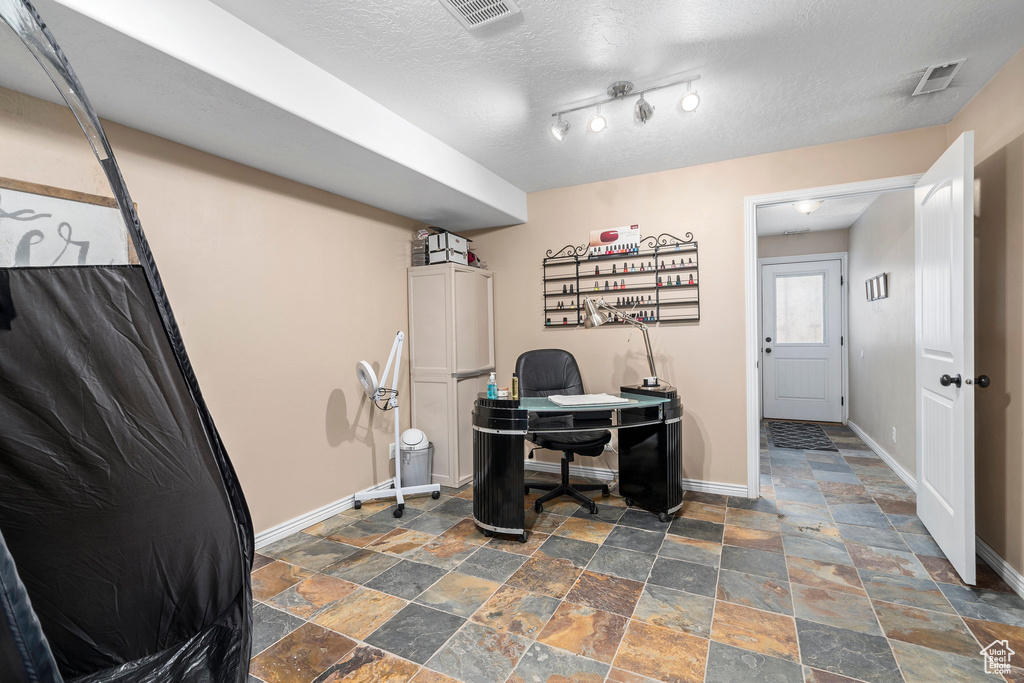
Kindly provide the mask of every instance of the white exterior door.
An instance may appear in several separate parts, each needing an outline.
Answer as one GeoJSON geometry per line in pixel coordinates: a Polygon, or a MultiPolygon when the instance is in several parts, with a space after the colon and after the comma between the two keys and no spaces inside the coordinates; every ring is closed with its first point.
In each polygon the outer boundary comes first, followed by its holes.
{"type": "Polygon", "coordinates": [[[828,260],[762,265],[762,405],[764,418],[834,422],[842,422],[843,410],[842,311],[842,260],[828,260]]]}
{"type": "Polygon", "coordinates": [[[915,186],[916,394],[917,445],[916,462],[918,515],[966,584],[975,584],[974,398],[973,231],[973,132],[965,132],[940,158],[915,186]]]}

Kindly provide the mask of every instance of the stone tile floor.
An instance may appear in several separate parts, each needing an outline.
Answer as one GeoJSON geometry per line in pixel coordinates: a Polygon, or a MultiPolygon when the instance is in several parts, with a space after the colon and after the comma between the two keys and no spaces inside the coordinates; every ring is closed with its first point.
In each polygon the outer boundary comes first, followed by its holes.
{"type": "MultiPolygon", "coordinates": [[[[846,427],[825,425],[839,452],[780,450],[762,436],[762,498],[756,500],[688,492],[682,510],[667,524],[645,511],[625,508],[620,497],[600,498],[599,514],[591,515],[566,498],[548,505],[540,516],[532,512],[533,495],[526,499],[529,542],[484,537],[470,520],[472,489],[446,489],[440,499],[412,498],[400,520],[383,501],[346,512],[259,550],[253,572],[254,635],[250,682],[297,683],[343,681],[490,682],[803,681],[807,683],[983,681],[999,680],[984,673],[980,648],[1005,638],[1024,663],[1024,601],[980,561],[977,586],[965,588],[915,515],[914,493],[846,427]]],[[[1007,680],[1024,682],[1024,670],[1014,670],[1007,680]]]]}

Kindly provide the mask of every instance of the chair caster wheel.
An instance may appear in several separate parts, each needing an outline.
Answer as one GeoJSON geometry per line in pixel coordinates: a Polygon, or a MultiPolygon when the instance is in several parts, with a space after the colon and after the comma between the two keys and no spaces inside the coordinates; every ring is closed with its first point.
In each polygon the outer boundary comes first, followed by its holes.
{"type": "Polygon", "coordinates": [[[526,543],[528,538],[526,533],[521,533],[517,538],[518,542],[522,543],[526,543]]]}
{"type": "Polygon", "coordinates": [[[631,507],[634,505],[634,501],[632,499],[628,498],[624,498],[624,502],[627,507],[631,507]]]}
{"type": "Polygon", "coordinates": [[[535,512],[539,514],[543,512],[543,505],[538,502],[534,504],[534,506],[535,512]]]}
{"type": "Polygon", "coordinates": [[[358,510],[361,509],[362,505],[361,501],[357,500],[354,503],[354,509],[358,510]]]}
{"type": "Polygon", "coordinates": [[[488,529],[483,529],[483,533],[486,538],[490,538],[494,536],[494,532],[488,529]]]}
{"type": "Polygon", "coordinates": [[[589,510],[590,514],[595,514],[598,512],[598,508],[597,504],[592,502],[589,507],[589,510]]]}
{"type": "Polygon", "coordinates": [[[668,514],[664,512],[660,512],[659,514],[658,512],[658,518],[660,522],[667,523],[670,519],[668,514]]]}
{"type": "Polygon", "coordinates": [[[435,491],[431,493],[431,495],[432,499],[436,500],[440,498],[440,493],[439,491],[435,491]]]}
{"type": "Polygon", "coordinates": [[[401,518],[403,515],[404,509],[404,505],[400,505],[394,510],[393,515],[396,518],[401,518]]]}
{"type": "Polygon", "coordinates": [[[610,495],[610,491],[608,487],[604,486],[601,491],[603,497],[609,497],[610,495]]]}

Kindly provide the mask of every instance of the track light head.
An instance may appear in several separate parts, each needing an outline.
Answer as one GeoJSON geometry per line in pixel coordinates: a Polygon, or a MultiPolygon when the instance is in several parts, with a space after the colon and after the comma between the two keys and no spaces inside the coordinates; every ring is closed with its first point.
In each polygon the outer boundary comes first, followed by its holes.
{"type": "Polygon", "coordinates": [[[636,120],[643,124],[644,124],[653,117],[655,108],[648,102],[645,99],[643,93],[637,101],[634,110],[636,120]]]}
{"type": "Polygon", "coordinates": [[[695,91],[688,91],[681,100],[680,105],[681,109],[685,112],[690,113],[694,112],[698,107],[700,103],[700,99],[699,94],[695,91]]]}
{"type": "Polygon", "coordinates": [[[570,122],[562,120],[560,114],[557,121],[552,125],[550,129],[553,135],[558,141],[562,141],[571,127],[570,122]]]}
{"type": "Polygon", "coordinates": [[[607,120],[600,114],[600,106],[598,106],[595,114],[589,119],[587,127],[588,131],[592,133],[599,133],[605,130],[607,126],[607,120]]]}

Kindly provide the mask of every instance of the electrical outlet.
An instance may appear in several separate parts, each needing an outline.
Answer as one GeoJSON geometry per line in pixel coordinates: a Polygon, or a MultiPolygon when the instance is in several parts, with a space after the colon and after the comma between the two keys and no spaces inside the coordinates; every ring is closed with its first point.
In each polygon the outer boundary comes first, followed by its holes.
{"type": "Polygon", "coordinates": [[[892,428],[892,440],[894,444],[897,442],[897,433],[896,428],[894,425],[892,428]]]}
{"type": "Polygon", "coordinates": [[[395,445],[396,444],[393,443],[389,444],[389,459],[394,461],[395,457],[395,445]]]}

